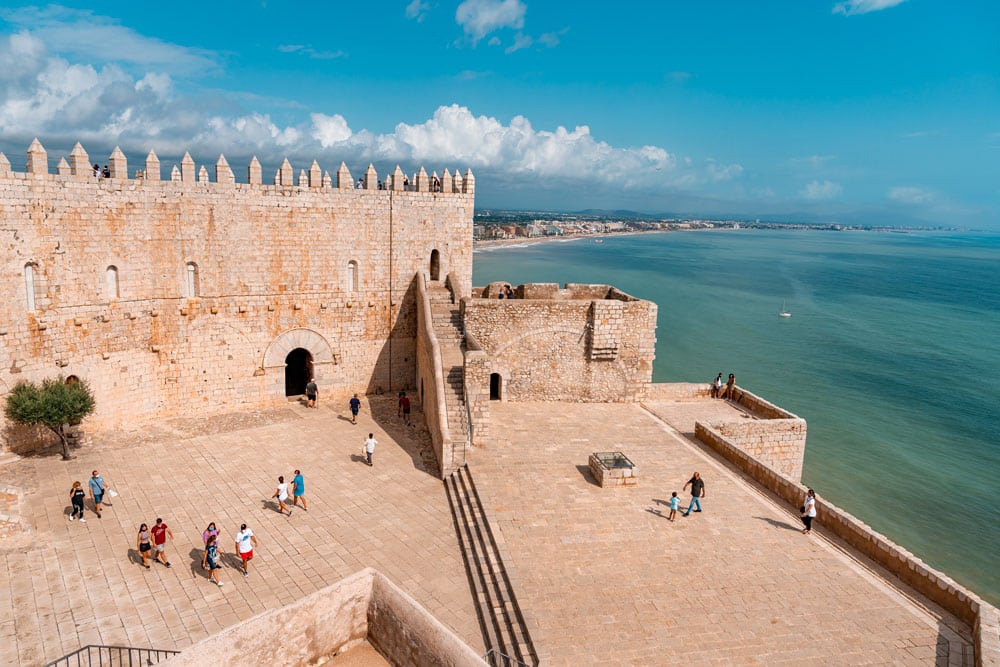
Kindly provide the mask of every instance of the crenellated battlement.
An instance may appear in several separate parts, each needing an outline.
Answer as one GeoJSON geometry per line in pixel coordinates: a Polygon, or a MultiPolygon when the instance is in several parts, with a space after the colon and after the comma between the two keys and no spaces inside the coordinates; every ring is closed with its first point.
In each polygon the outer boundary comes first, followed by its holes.
{"type": "Polygon", "coordinates": [[[423,166],[408,176],[398,165],[381,180],[372,163],[356,181],[343,161],[333,174],[323,170],[316,159],[307,167],[297,171],[286,157],[274,174],[272,184],[264,185],[262,166],[255,155],[248,164],[245,181],[238,182],[235,173],[223,154],[219,155],[211,176],[207,165],[198,166],[188,151],[178,164],[171,165],[168,179],[163,179],[161,163],[155,152],[151,151],[146,155],[142,168],[137,168],[130,174],[127,155],[117,146],[108,157],[105,168],[91,162],[91,158],[78,141],[68,155],[60,157],[54,173],[50,172],[48,153],[36,137],[27,149],[24,172],[14,172],[5,154],[0,151],[0,179],[32,178],[37,179],[100,181],[133,181],[137,184],[168,182],[187,184],[213,183],[220,187],[242,185],[261,187],[310,189],[324,191],[354,190],[475,195],[475,178],[470,168],[462,176],[458,169],[451,171],[445,168],[440,177],[436,170],[429,175],[423,166]]]}

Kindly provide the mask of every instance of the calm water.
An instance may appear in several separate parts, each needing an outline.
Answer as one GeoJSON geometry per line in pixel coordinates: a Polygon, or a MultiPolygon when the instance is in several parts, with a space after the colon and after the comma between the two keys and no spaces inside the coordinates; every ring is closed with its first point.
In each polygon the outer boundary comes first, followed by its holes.
{"type": "Polygon", "coordinates": [[[749,230],[652,234],[605,238],[603,244],[584,239],[482,249],[475,254],[474,283],[480,285],[490,281],[608,283],[659,305],[655,381],[709,381],[719,372],[736,374],[739,384],[807,419],[809,426],[803,482],[996,604],[1000,602],[1000,298],[1000,234],[896,233],[749,230]],[[794,316],[788,319],[777,317],[783,301],[794,316]]]}

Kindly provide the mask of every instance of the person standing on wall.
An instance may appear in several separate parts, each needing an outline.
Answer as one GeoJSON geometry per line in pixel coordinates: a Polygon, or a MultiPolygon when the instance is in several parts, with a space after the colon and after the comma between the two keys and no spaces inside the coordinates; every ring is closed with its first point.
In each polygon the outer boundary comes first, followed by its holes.
{"type": "Polygon", "coordinates": [[[699,472],[694,472],[692,477],[684,486],[682,490],[687,488],[690,484],[692,497],[689,506],[682,516],[687,517],[691,512],[693,507],[698,507],[693,511],[698,512],[702,511],[700,499],[706,497],[705,484],[701,477],[699,472]]]}
{"type": "Polygon", "coordinates": [[[720,398],[722,393],[723,379],[723,373],[719,372],[717,376],[713,382],[711,390],[711,398],[720,398]]]}
{"type": "Polygon", "coordinates": [[[361,403],[357,393],[355,393],[352,399],[351,397],[349,404],[352,417],[352,424],[356,424],[358,415],[360,410],[361,403]]]}
{"type": "Polygon", "coordinates": [[[315,408],[318,394],[318,387],[314,378],[311,378],[305,389],[307,401],[307,407],[315,408]]]}
{"type": "Polygon", "coordinates": [[[735,400],[735,391],[736,381],[734,373],[730,373],[727,380],[725,389],[723,391],[723,398],[735,400]]]}
{"type": "Polygon", "coordinates": [[[809,489],[804,499],[801,511],[801,519],[804,525],[803,534],[811,534],[811,527],[813,519],[817,516],[815,491],[813,489],[809,489]]]}

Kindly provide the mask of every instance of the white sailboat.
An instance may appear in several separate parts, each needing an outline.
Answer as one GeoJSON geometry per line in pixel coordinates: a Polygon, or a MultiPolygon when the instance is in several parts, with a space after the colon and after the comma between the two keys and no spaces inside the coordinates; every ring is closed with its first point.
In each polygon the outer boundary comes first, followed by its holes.
{"type": "Polygon", "coordinates": [[[791,313],[787,309],[786,304],[783,300],[783,304],[781,309],[779,313],[779,316],[783,318],[789,318],[791,317],[791,313]]]}

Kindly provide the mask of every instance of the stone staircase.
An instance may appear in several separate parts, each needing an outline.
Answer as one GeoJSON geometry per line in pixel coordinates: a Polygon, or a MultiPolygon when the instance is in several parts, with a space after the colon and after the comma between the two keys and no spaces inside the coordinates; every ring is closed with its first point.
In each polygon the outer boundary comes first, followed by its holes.
{"type": "Polygon", "coordinates": [[[482,633],[487,650],[486,659],[488,664],[500,667],[534,666],[539,663],[494,536],[467,464],[450,475],[444,481],[477,609],[482,633]]]}
{"type": "Polygon", "coordinates": [[[464,462],[470,438],[470,431],[464,393],[464,336],[459,306],[452,303],[451,291],[440,281],[428,281],[427,286],[427,295],[430,302],[433,329],[440,349],[442,360],[442,372],[445,382],[445,399],[450,434],[456,448],[461,447],[462,451],[460,460],[464,462]]]}

